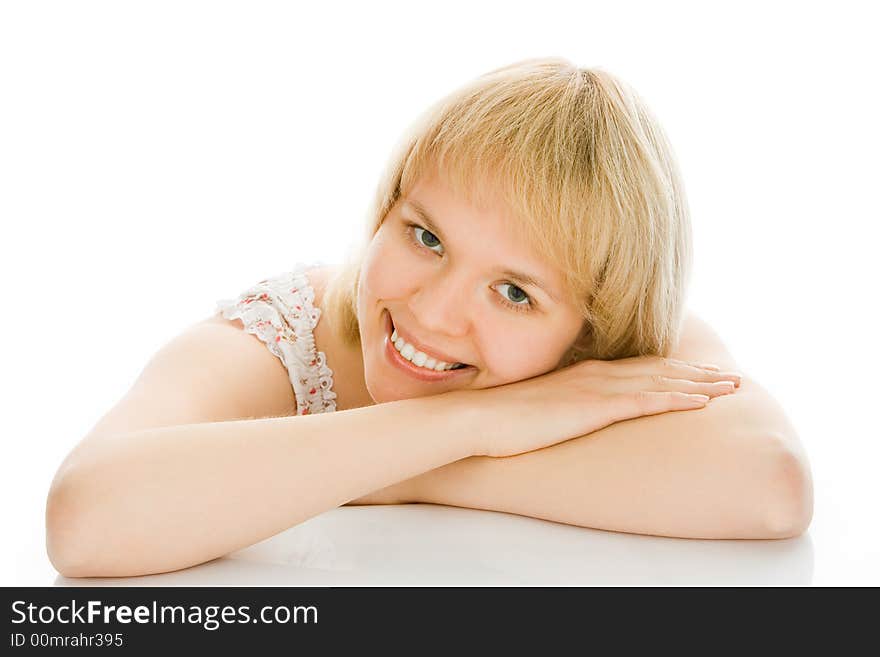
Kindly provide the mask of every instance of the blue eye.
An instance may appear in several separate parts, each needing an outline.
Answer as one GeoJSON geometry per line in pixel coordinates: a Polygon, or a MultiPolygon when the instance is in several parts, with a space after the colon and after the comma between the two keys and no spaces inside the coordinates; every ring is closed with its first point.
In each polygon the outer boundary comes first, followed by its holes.
{"type": "MultiPolygon", "coordinates": [[[[508,283],[502,283],[501,285],[509,288],[512,290],[516,291],[513,295],[512,301],[516,302],[517,305],[521,304],[523,300],[529,301],[528,295],[520,288],[518,286],[508,283]]],[[[508,297],[505,294],[505,298],[511,298],[508,297]]]]}
{"type": "MultiPolygon", "coordinates": [[[[433,249],[436,247],[442,247],[437,237],[431,232],[416,224],[407,224],[405,230],[407,236],[410,242],[418,248],[422,250],[426,249],[435,253],[441,253],[433,249]],[[416,232],[421,230],[421,236],[416,232]]],[[[514,291],[512,299],[503,293],[500,298],[500,302],[506,307],[519,312],[532,312],[537,306],[525,292],[519,287],[511,283],[502,283],[501,286],[506,286],[514,291]]]]}
{"type": "Polygon", "coordinates": [[[416,225],[413,225],[414,232],[415,231],[421,230],[423,237],[429,235],[428,242],[434,242],[434,244],[424,242],[421,237],[416,236],[416,240],[421,244],[429,248],[440,245],[440,243],[436,236],[432,233],[421,227],[416,225]]]}

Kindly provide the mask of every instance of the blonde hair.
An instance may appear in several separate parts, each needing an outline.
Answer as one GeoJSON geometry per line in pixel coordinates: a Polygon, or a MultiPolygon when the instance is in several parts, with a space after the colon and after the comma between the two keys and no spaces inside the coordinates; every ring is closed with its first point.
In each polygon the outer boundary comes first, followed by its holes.
{"type": "Polygon", "coordinates": [[[477,204],[485,193],[498,194],[511,213],[512,229],[526,239],[540,257],[562,269],[568,300],[578,308],[584,320],[584,330],[557,367],[588,359],[614,359],[640,355],[667,355],[676,343],[684,311],[685,294],[691,267],[691,228],[687,204],[674,157],[665,135],[643,102],[626,84],[600,69],[579,68],[559,57],[525,60],[482,75],[434,104],[412,125],[394,151],[379,184],[362,242],[350,251],[339,273],[328,283],[324,304],[337,331],[350,346],[360,342],[356,305],[361,264],[369,243],[395,202],[407,193],[419,178],[437,166],[454,192],[477,204]]]}

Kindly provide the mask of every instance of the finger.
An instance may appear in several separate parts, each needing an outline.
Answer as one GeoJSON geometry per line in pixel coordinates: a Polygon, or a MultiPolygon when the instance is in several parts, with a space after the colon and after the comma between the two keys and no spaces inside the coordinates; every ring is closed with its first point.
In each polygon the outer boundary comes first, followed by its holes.
{"type": "Polygon", "coordinates": [[[742,379],[742,374],[738,372],[727,370],[722,370],[719,366],[712,364],[684,362],[683,364],[697,369],[701,375],[701,380],[705,380],[702,374],[708,373],[710,377],[714,377],[714,380],[728,380],[733,381],[736,387],[740,386],[742,379]]]}
{"type": "Polygon", "coordinates": [[[692,363],[673,359],[667,359],[665,364],[661,358],[660,366],[672,373],[666,376],[674,376],[675,372],[680,372],[686,375],[686,378],[701,381],[715,381],[728,380],[733,381],[736,386],[739,386],[742,377],[740,373],[731,371],[725,371],[716,365],[692,363]],[[697,378],[692,377],[691,373],[697,373],[697,378]]]}
{"type": "Polygon", "coordinates": [[[688,379],[693,381],[708,382],[730,380],[738,387],[741,382],[741,375],[736,372],[704,369],[697,365],[678,360],[665,357],[655,356],[651,357],[637,357],[608,361],[603,361],[605,365],[603,373],[609,376],[643,376],[656,374],[670,378],[688,379]]]}
{"type": "Polygon", "coordinates": [[[714,397],[735,392],[736,386],[732,380],[698,381],[668,377],[661,375],[651,375],[637,379],[640,383],[639,389],[662,392],[667,391],[675,391],[693,394],[703,394],[714,397]]]}
{"type": "Polygon", "coordinates": [[[708,402],[710,398],[704,395],[697,395],[680,392],[668,392],[638,391],[633,393],[617,395],[617,403],[625,419],[679,410],[685,410],[704,407],[708,402]]]}
{"type": "Polygon", "coordinates": [[[640,391],[663,392],[678,392],[707,395],[711,397],[732,393],[735,389],[733,381],[695,381],[688,379],[674,378],[656,374],[633,377],[606,377],[599,385],[604,392],[633,393],[640,391]]]}

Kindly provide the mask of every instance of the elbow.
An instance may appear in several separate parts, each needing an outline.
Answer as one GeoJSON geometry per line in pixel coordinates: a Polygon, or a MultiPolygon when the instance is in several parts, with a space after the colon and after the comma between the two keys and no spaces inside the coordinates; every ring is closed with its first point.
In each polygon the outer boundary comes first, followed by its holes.
{"type": "Polygon", "coordinates": [[[813,513],[813,487],[810,467],[805,454],[801,451],[796,451],[787,446],[783,446],[775,457],[775,463],[771,471],[771,480],[766,504],[763,509],[763,530],[767,538],[774,539],[794,538],[803,534],[809,527],[813,513]]]}
{"type": "MultiPolygon", "coordinates": [[[[134,509],[130,492],[116,494],[108,492],[121,489],[118,474],[99,467],[64,465],[55,476],[47,496],[45,514],[46,550],[49,561],[61,576],[72,578],[103,577],[134,577],[172,571],[202,563],[221,555],[196,556],[167,538],[167,526],[144,523],[144,514],[134,509]]],[[[134,486],[135,496],[142,497],[134,486]]]]}
{"type": "Polygon", "coordinates": [[[114,533],[114,522],[107,515],[107,511],[99,501],[102,497],[95,489],[101,487],[100,478],[92,472],[85,472],[82,468],[63,465],[53,480],[46,500],[45,517],[46,547],[47,555],[52,565],[62,576],[73,578],[124,575],[119,562],[109,550],[112,545],[119,542],[120,536],[114,533]]]}
{"type": "Polygon", "coordinates": [[[64,577],[87,577],[95,574],[89,561],[89,551],[86,546],[87,533],[84,529],[84,509],[82,492],[69,468],[61,468],[53,481],[46,501],[45,520],[47,554],[52,566],[64,577]]]}

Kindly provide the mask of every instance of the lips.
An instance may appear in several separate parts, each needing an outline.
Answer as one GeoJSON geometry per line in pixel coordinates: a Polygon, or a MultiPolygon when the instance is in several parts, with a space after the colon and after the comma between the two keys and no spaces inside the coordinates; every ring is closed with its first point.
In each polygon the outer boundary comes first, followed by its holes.
{"type": "Polygon", "coordinates": [[[444,353],[428,348],[399,327],[395,325],[389,313],[389,340],[395,329],[400,337],[406,342],[412,345],[418,351],[425,353],[428,357],[438,361],[442,361],[452,364],[461,363],[466,366],[459,369],[465,369],[472,366],[444,353]]]}

